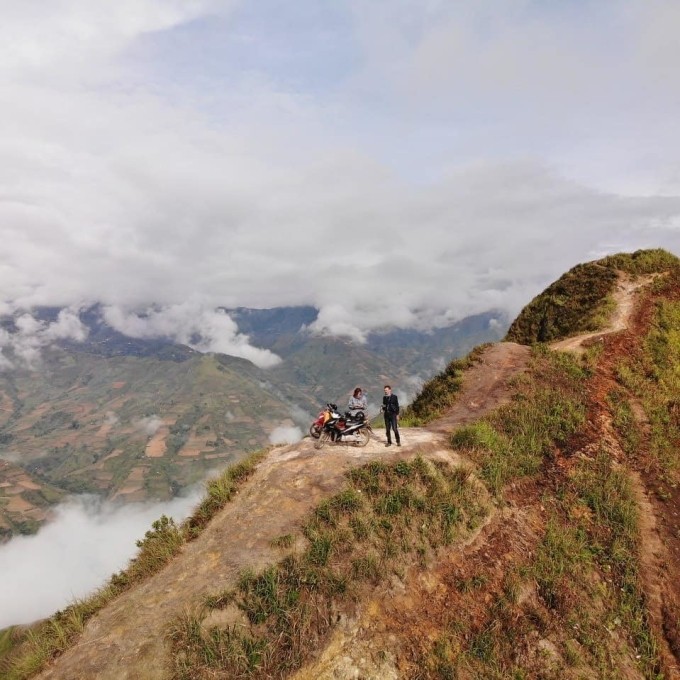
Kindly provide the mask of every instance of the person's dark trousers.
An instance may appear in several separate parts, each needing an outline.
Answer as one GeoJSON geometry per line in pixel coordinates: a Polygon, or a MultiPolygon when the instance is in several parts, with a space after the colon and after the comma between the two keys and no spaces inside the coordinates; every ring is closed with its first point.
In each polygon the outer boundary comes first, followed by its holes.
{"type": "Polygon", "coordinates": [[[387,411],[384,415],[385,427],[386,429],[387,443],[391,443],[391,428],[394,432],[395,440],[397,444],[400,444],[400,436],[398,428],[397,419],[397,414],[393,413],[387,413],[387,411]]]}

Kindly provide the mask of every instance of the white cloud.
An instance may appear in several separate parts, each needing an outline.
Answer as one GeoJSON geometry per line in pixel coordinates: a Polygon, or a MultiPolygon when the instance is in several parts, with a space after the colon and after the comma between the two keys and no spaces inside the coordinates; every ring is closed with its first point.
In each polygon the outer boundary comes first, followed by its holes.
{"type": "MultiPolygon", "coordinates": [[[[163,420],[155,415],[150,415],[152,416],[143,417],[134,421],[134,425],[135,427],[149,436],[153,436],[163,424],[163,420]]],[[[109,419],[107,413],[107,422],[109,419]]]]}
{"type": "Polygon", "coordinates": [[[80,343],[87,337],[88,331],[77,316],[77,312],[71,309],[64,309],[59,312],[56,322],[46,322],[38,320],[28,313],[24,313],[15,318],[14,323],[16,328],[14,332],[10,332],[0,329],[0,370],[11,368],[16,365],[34,369],[38,367],[41,357],[41,350],[59,339],[69,339],[80,343]],[[3,354],[5,350],[9,351],[12,359],[3,354]]]}
{"type": "Polygon", "coordinates": [[[302,439],[303,434],[300,428],[296,426],[280,425],[272,430],[269,436],[269,439],[272,444],[294,444],[302,439]]]}
{"type": "Polygon", "coordinates": [[[270,367],[280,362],[280,358],[268,350],[257,348],[250,345],[247,336],[238,332],[237,325],[224,310],[207,308],[186,303],[182,303],[157,309],[150,309],[142,315],[132,312],[128,312],[116,306],[110,306],[104,309],[104,318],[115,329],[132,337],[142,338],[165,337],[189,346],[201,352],[216,352],[244,358],[263,368],[270,367]]]}
{"type": "Polygon", "coordinates": [[[50,5],[34,0],[23,0],[16,3],[7,3],[3,9],[3,21],[0,27],[0,72],[14,76],[29,77],[33,79],[70,73],[95,75],[97,69],[109,64],[108,60],[145,33],[166,30],[220,7],[225,8],[234,3],[193,0],[189,2],[181,0],[100,0],[96,5],[85,0],[66,0],[50,5]]]}
{"type": "Polygon", "coordinates": [[[363,339],[367,331],[395,324],[427,329],[493,306],[512,313],[565,269],[598,253],[660,245],[680,252],[680,100],[669,83],[677,77],[672,40],[680,21],[670,2],[568,5],[525,3],[342,3],[333,10],[304,2],[278,9],[289,19],[305,15],[307,22],[284,21],[265,7],[226,2],[177,2],[105,3],[104,10],[73,0],[42,13],[31,3],[16,3],[0,33],[7,38],[0,90],[0,290],[13,305],[105,303],[119,327],[140,335],[162,332],[205,351],[227,352],[267,367],[277,357],[252,346],[218,307],[316,304],[322,311],[313,329],[363,339]],[[321,28],[329,32],[333,47],[325,53],[317,34],[321,28]],[[132,311],[159,304],[143,318],[132,311]]]}
{"type": "Polygon", "coordinates": [[[300,407],[291,404],[290,413],[291,417],[294,421],[303,425],[305,430],[306,430],[311,422],[312,418],[312,414],[311,414],[300,407]]]}
{"type": "Polygon", "coordinates": [[[61,339],[70,339],[80,343],[85,340],[88,334],[88,328],[83,325],[75,311],[67,309],[63,309],[59,313],[56,321],[47,325],[44,332],[45,340],[50,341],[61,339]]]}
{"type": "Polygon", "coordinates": [[[190,496],[161,504],[113,506],[90,497],[77,497],[57,508],[55,519],[43,527],[37,535],[28,537],[18,536],[0,548],[0,600],[4,604],[0,610],[0,628],[15,624],[27,623],[48,616],[71,603],[75,598],[83,598],[105,583],[109,576],[124,567],[137,551],[135,541],[142,537],[153,521],[163,514],[173,517],[177,523],[186,517],[200,498],[196,492],[190,496]]]}

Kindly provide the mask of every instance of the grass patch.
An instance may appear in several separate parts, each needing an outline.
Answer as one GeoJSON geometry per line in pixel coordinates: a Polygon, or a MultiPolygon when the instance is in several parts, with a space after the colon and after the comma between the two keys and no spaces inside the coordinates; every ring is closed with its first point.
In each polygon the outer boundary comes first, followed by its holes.
{"type": "Polygon", "coordinates": [[[424,669],[423,678],[563,678],[568,667],[586,677],[621,677],[622,659],[635,658],[642,677],[659,680],[659,662],[656,643],[649,625],[638,565],[639,537],[637,508],[630,481],[625,472],[613,467],[609,456],[601,454],[594,459],[582,459],[562,481],[562,486],[544,499],[548,516],[541,538],[526,563],[514,567],[490,591],[482,575],[459,580],[455,589],[471,598],[469,608],[462,603],[455,609],[435,641],[416,663],[424,669]],[[474,619],[475,604],[482,597],[488,603],[486,620],[474,619]],[[520,590],[534,592],[535,596],[520,600],[520,590]]]}
{"type": "Polygon", "coordinates": [[[482,354],[490,345],[484,344],[476,347],[464,358],[452,360],[443,371],[424,384],[419,394],[411,404],[403,410],[400,419],[400,425],[406,427],[421,426],[436,418],[454,403],[461,388],[465,372],[481,359],[482,354]]]}
{"type": "Polygon", "coordinates": [[[612,462],[608,455],[602,453],[593,461],[582,461],[571,476],[570,485],[571,496],[577,503],[583,503],[593,512],[588,521],[582,521],[582,529],[587,532],[591,550],[602,572],[608,575],[606,596],[603,600],[609,610],[606,619],[626,631],[635,651],[639,666],[647,678],[659,678],[659,661],[656,641],[650,629],[639,570],[639,537],[638,510],[631,483],[625,471],[612,467],[612,462]]]}
{"type": "Polygon", "coordinates": [[[291,534],[286,534],[273,539],[271,542],[272,547],[284,549],[288,549],[292,547],[295,541],[295,537],[291,534]]]}
{"type": "Polygon", "coordinates": [[[230,500],[237,489],[253,472],[267,451],[262,451],[251,455],[242,462],[225,470],[220,476],[207,482],[205,498],[191,516],[180,525],[176,525],[172,518],[161,516],[137,543],[138,552],[125,569],[113,575],[108,583],[86,599],[78,600],[46,620],[29,628],[22,641],[11,648],[4,644],[1,649],[6,649],[5,653],[0,654],[0,669],[5,680],[22,680],[36,673],[50,660],[61,654],[75,642],[89,619],[118,595],[155,574],[177,553],[186,542],[195,538],[217,512],[230,500]]]}
{"type": "Polygon", "coordinates": [[[469,425],[458,429],[451,436],[451,446],[465,451],[480,467],[480,475],[494,493],[498,495],[505,484],[516,478],[534,474],[539,470],[546,456],[551,456],[556,446],[564,445],[570,436],[580,428],[585,419],[586,405],[583,387],[588,374],[577,359],[565,354],[552,353],[539,346],[534,349],[528,372],[517,385],[517,390],[511,403],[469,425]]]}
{"type": "Polygon", "coordinates": [[[647,250],[639,250],[632,253],[622,253],[606,257],[600,260],[600,264],[622,271],[634,276],[665,272],[677,269],[680,265],[680,259],[671,253],[663,249],[649,249],[647,250]]]}
{"type": "Polygon", "coordinates": [[[626,394],[623,390],[618,389],[610,391],[607,397],[607,402],[611,410],[613,425],[619,436],[621,445],[626,454],[632,457],[636,456],[640,450],[642,439],[642,435],[631,406],[626,394]]]}
{"type": "MultiPolygon", "coordinates": [[[[516,565],[504,578],[503,586],[485,581],[485,572],[453,582],[460,596],[489,602],[487,618],[481,621],[461,605],[440,630],[439,636],[416,663],[424,669],[422,677],[437,678],[480,677],[489,678],[562,678],[569,671],[602,677],[620,677],[623,659],[635,658],[642,677],[658,680],[660,668],[656,641],[650,627],[640,575],[638,510],[630,479],[604,452],[593,458],[581,458],[555,479],[542,500],[547,518],[541,537],[525,563],[516,565]]],[[[579,435],[585,423],[587,380],[598,356],[579,358],[545,351],[538,345],[533,352],[528,372],[517,382],[517,391],[512,403],[452,435],[452,444],[465,450],[480,467],[480,476],[499,496],[509,481],[538,470],[558,446],[568,454],[573,435],[579,435]]],[[[637,451],[640,435],[625,391],[616,389],[607,396],[617,430],[629,451],[637,451]]],[[[663,351],[656,354],[655,365],[671,367],[667,352],[672,343],[662,343],[663,351]]]]}
{"type": "Polygon", "coordinates": [[[247,627],[218,627],[203,630],[201,614],[178,622],[172,633],[175,678],[206,678],[221,674],[235,678],[282,678],[300,666],[327,636],[343,607],[356,598],[363,587],[377,584],[410,563],[418,563],[476,527],[486,512],[479,500],[479,490],[470,482],[468,470],[417,458],[411,462],[401,461],[393,465],[377,462],[347,472],[348,488],[319,505],[309,516],[303,528],[308,544],[304,552],[289,556],[259,573],[244,573],[235,589],[212,598],[210,602],[240,608],[249,622],[247,627]]]}

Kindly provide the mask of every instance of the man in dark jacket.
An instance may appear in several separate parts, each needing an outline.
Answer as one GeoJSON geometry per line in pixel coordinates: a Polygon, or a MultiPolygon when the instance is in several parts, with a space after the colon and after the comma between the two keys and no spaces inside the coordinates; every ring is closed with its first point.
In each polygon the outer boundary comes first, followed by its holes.
{"type": "Polygon", "coordinates": [[[391,436],[391,430],[393,430],[397,447],[400,446],[400,436],[398,428],[399,402],[396,394],[392,394],[391,386],[385,384],[382,406],[384,417],[387,439],[386,447],[392,445],[391,436]]]}

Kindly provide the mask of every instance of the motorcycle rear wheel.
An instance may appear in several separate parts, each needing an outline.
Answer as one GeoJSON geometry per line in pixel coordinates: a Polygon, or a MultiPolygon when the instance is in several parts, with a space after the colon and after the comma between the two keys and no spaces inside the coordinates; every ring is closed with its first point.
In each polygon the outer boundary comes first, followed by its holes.
{"type": "Polygon", "coordinates": [[[370,438],[370,434],[367,428],[363,428],[356,433],[356,434],[359,439],[355,445],[359,447],[365,447],[368,443],[370,438]]]}
{"type": "Polygon", "coordinates": [[[317,439],[314,444],[315,449],[321,449],[330,439],[330,433],[326,431],[322,431],[317,439]]]}

